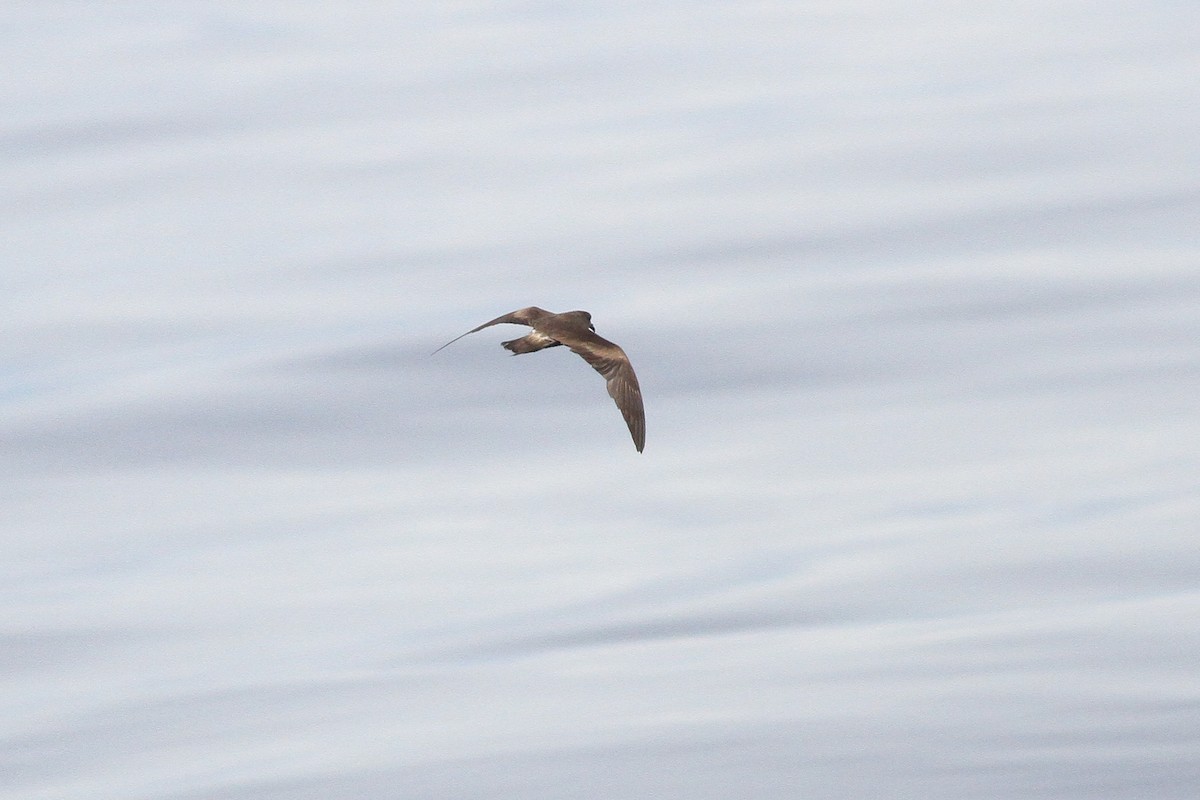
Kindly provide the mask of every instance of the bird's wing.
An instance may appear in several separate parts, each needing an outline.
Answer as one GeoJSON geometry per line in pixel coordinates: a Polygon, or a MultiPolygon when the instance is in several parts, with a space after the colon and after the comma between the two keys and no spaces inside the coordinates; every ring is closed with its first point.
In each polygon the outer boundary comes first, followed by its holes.
{"type": "Polygon", "coordinates": [[[617,345],[597,335],[589,330],[566,333],[555,331],[554,336],[575,353],[579,355],[605,378],[608,392],[624,417],[638,452],[643,450],[645,438],[645,418],[643,402],[637,377],[625,352],[617,345]]]}
{"type": "Polygon", "coordinates": [[[536,320],[549,313],[537,307],[528,307],[504,315],[476,327],[442,345],[432,353],[435,354],[449,345],[470,334],[497,324],[507,323],[520,324],[532,327],[536,320]]]}

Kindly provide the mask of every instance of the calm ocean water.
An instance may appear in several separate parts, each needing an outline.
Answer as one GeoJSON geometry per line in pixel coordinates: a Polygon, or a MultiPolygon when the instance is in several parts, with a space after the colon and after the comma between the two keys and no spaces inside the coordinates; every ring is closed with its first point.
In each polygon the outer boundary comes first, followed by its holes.
{"type": "Polygon", "coordinates": [[[665,3],[239,3],[11,4],[0,12],[0,641],[0,797],[32,799],[495,798],[1192,798],[1200,778],[1200,413],[1200,102],[1200,11],[1185,3],[665,3]],[[598,376],[564,348],[512,359],[497,344],[518,329],[492,327],[431,356],[435,347],[477,324],[530,303],[558,311],[581,308],[633,358],[647,403],[647,450],[638,455],[598,376]]]}

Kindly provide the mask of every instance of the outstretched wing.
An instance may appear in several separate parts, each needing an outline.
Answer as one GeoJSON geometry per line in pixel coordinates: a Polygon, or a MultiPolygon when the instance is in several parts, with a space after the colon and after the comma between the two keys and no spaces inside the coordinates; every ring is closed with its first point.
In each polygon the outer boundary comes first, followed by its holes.
{"type": "Polygon", "coordinates": [[[637,378],[628,357],[619,346],[597,335],[589,330],[572,332],[566,336],[556,330],[555,337],[581,357],[605,378],[608,392],[623,415],[638,452],[643,452],[645,437],[645,418],[643,402],[637,378]]]}
{"type": "Polygon", "coordinates": [[[533,327],[535,321],[549,313],[537,307],[528,307],[504,315],[474,328],[444,344],[431,354],[435,354],[449,345],[470,334],[497,324],[507,323],[520,324],[533,327]]]}

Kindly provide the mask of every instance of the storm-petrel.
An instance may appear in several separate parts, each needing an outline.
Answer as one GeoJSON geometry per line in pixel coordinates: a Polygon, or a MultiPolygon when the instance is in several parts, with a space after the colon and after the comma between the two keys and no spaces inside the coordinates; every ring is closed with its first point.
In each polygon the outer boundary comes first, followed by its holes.
{"type": "Polygon", "coordinates": [[[528,307],[504,315],[472,329],[438,348],[435,353],[465,336],[496,324],[509,323],[530,326],[532,332],[520,338],[502,342],[502,346],[516,355],[533,352],[546,348],[564,345],[581,357],[606,379],[608,393],[614,400],[626,422],[638,452],[642,452],[645,438],[645,416],[639,384],[628,357],[619,346],[597,335],[589,312],[579,310],[560,313],[552,313],[537,307],[528,307]]]}

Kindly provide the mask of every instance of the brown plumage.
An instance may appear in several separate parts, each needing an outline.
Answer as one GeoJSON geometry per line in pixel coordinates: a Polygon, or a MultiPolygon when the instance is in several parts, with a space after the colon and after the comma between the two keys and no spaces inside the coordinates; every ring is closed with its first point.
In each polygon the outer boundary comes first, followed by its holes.
{"type": "Polygon", "coordinates": [[[435,353],[465,336],[496,324],[509,323],[530,326],[532,332],[520,338],[503,342],[502,346],[516,355],[562,345],[579,355],[606,379],[608,392],[624,417],[638,452],[642,452],[645,438],[645,416],[639,384],[628,357],[619,346],[595,334],[590,313],[585,311],[573,311],[555,314],[536,307],[528,307],[504,315],[472,329],[438,348],[435,353]]]}

